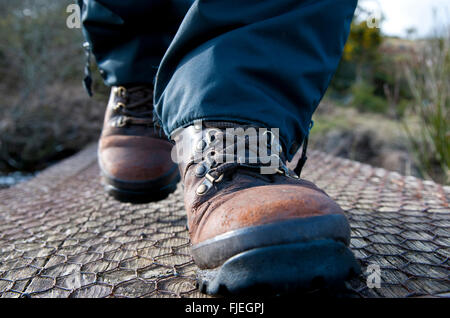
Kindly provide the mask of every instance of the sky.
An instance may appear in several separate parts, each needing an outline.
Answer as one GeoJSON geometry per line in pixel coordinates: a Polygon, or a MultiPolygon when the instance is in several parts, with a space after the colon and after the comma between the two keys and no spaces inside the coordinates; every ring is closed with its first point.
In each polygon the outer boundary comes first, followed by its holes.
{"type": "Polygon", "coordinates": [[[360,0],[360,4],[364,7],[375,13],[382,11],[385,19],[381,25],[381,29],[384,34],[405,37],[407,28],[413,27],[418,31],[417,36],[421,37],[426,36],[432,33],[436,26],[450,25],[450,0],[360,0]],[[433,8],[436,8],[436,16],[433,15],[433,8]]]}

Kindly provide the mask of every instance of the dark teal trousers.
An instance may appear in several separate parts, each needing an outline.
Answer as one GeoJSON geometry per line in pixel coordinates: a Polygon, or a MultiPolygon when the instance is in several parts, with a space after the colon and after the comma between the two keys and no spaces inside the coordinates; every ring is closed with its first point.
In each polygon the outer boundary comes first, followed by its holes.
{"type": "Polygon", "coordinates": [[[338,65],[349,31],[357,0],[128,0],[82,0],[82,5],[84,33],[90,44],[107,85],[120,85],[144,83],[155,85],[155,112],[168,135],[177,129],[191,124],[197,119],[228,121],[251,124],[269,128],[279,128],[281,141],[289,159],[293,156],[309,132],[312,115],[323,96],[338,65]]]}

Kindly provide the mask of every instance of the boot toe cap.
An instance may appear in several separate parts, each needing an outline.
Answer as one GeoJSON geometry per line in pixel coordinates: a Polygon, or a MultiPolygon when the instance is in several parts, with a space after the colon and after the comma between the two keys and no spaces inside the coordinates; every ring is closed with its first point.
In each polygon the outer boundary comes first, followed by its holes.
{"type": "Polygon", "coordinates": [[[173,169],[174,164],[170,156],[171,149],[172,145],[167,141],[149,137],[135,136],[110,136],[101,139],[99,150],[99,163],[103,174],[111,178],[123,181],[141,182],[154,180],[166,174],[173,169]]]}
{"type": "Polygon", "coordinates": [[[338,214],[343,214],[342,208],[324,193],[312,189],[293,185],[269,185],[244,189],[230,194],[224,195],[213,205],[209,206],[203,217],[196,232],[195,242],[200,242],[224,233],[242,228],[280,222],[288,220],[315,217],[323,215],[338,214]]]}

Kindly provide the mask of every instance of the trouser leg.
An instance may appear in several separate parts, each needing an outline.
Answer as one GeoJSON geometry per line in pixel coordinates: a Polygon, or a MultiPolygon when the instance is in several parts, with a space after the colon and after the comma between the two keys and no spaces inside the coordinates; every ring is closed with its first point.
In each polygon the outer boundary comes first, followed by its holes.
{"type": "Polygon", "coordinates": [[[192,2],[191,0],[86,0],[79,0],[82,10],[83,32],[90,45],[106,84],[110,86],[133,84],[152,84],[160,61],[171,41],[181,21],[192,2]]]}
{"type": "Polygon", "coordinates": [[[197,0],[191,7],[163,59],[156,78],[155,95],[156,112],[169,136],[178,128],[188,126],[198,119],[242,122],[280,130],[280,138],[288,154],[288,158],[292,157],[309,130],[312,115],[324,94],[337,67],[346,41],[357,0],[197,0]]]}

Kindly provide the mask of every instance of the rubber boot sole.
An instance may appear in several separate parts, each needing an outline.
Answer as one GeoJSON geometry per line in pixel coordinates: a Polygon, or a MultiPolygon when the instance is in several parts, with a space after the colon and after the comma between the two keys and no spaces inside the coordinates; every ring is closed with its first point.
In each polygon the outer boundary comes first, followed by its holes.
{"type": "Polygon", "coordinates": [[[154,202],[162,200],[168,197],[172,193],[176,190],[179,179],[175,182],[165,187],[156,190],[152,188],[145,189],[141,191],[133,191],[116,188],[110,185],[104,185],[105,191],[116,200],[125,203],[141,204],[154,202]]]}
{"type": "Polygon", "coordinates": [[[325,288],[340,289],[345,285],[345,281],[352,276],[360,273],[360,267],[349,247],[351,230],[347,218],[339,213],[283,221],[239,229],[228,232],[194,245],[191,250],[195,263],[204,270],[199,271],[198,279],[200,289],[205,293],[214,295],[233,294],[266,294],[275,295],[325,288]]]}
{"type": "Polygon", "coordinates": [[[166,198],[176,190],[178,182],[180,181],[180,176],[178,172],[178,168],[176,166],[175,170],[165,176],[153,181],[139,182],[129,182],[115,179],[102,173],[102,183],[106,192],[115,199],[121,202],[137,204],[155,202],[166,198]]]}
{"type": "Polygon", "coordinates": [[[360,266],[349,249],[342,242],[327,239],[314,241],[280,245],[258,248],[243,252],[230,258],[222,265],[216,269],[202,270],[198,272],[199,289],[204,293],[214,295],[244,294],[249,295],[281,295],[326,289],[341,290],[345,289],[345,281],[356,275],[360,274],[360,266]]]}

